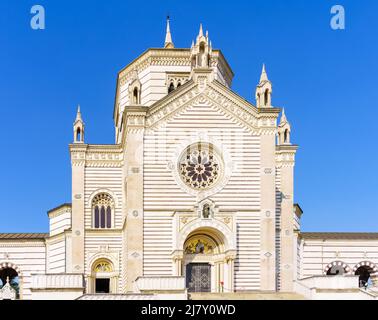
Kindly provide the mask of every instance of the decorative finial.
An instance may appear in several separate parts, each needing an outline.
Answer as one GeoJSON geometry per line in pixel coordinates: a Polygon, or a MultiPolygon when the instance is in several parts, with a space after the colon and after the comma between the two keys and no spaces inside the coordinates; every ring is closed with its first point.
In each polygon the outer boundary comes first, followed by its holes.
{"type": "Polygon", "coordinates": [[[283,108],[281,117],[280,121],[280,125],[287,123],[288,123],[285,113],[285,109],[283,108]]]}
{"type": "Polygon", "coordinates": [[[260,79],[260,83],[262,82],[269,81],[268,78],[266,71],[265,64],[263,64],[262,71],[260,79]]]}
{"type": "Polygon", "coordinates": [[[78,121],[82,121],[82,118],[80,108],[80,104],[78,104],[78,106],[76,118],[75,122],[78,121]]]}
{"type": "Polygon", "coordinates": [[[9,276],[7,276],[6,279],[6,283],[9,284],[10,280],[9,281],[9,276]]]}
{"type": "Polygon", "coordinates": [[[167,16],[167,21],[166,30],[166,34],[164,48],[174,48],[174,44],[173,43],[171,34],[170,29],[170,18],[168,14],[167,16]]]}
{"type": "Polygon", "coordinates": [[[199,36],[200,37],[204,36],[203,35],[203,30],[202,23],[200,23],[199,36]]]}

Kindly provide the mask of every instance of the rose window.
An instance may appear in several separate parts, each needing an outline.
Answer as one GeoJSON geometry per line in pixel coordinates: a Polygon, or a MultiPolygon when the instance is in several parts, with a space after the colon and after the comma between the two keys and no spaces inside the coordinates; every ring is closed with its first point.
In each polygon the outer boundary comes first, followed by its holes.
{"type": "Polygon", "coordinates": [[[182,157],[179,164],[179,168],[181,177],[186,184],[191,187],[198,190],[206,189],[212,186],[217,180],[220,174],[220,163],[217,158],[211,146],[204,146],[199,144],[199,145],[192,146],[188,147],[186,151],[182,157]]]}

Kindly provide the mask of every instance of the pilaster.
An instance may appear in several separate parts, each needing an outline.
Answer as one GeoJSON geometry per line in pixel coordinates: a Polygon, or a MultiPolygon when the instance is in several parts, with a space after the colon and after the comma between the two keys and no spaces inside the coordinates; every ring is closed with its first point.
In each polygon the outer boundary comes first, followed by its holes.
{"type": "Polygon", "coordinates": [[[130,106],[126,108],[126,124],[125,149],[125,161],[126,193],[126,204],[125,208],[126,222],[125,234],[126,242],[126,252],[123,253],[127,256],[126,269],[126,292],[133,292],[134,282],[139,276],[143,276],[143,209],[143,164],[144,136],[145,120],[147,108],[139,106],[130,106]]]}
{"type": "Polygon", "coordinates": [[[277,167],[280,167],[281,173],[281,201],[280,205],[281,219],[281,228],[280,232],[281,244],[281,258],[280,265],[281,287],[281,291],[286,292],[292,292],[295,271],[296,249],[296,237],[294,225],[294,209],[293,205],[294,189],[294,174],[295,154],[298,147],[294,145],[280,145],[276,147],[277,167]]]}
{"type": "Polygon", "coordinates": [[[70,146],[72,170],[72,227],[71,250],[71,266],[66,268],[73,273],[84,273],[84,239],[85,235],[84,222],[84,194],[85,172],[85,160],[87,145],[85,144],[74,144],[70,146]]]}
{"type": "Polygon", "coordinates": [[[276,291],[276,264],[275,241],[275,208],[276,204],[275,193],[275,135],[273,130],[267,130],[261,137],[261,213],[260,217],[261,225],[261,237],[260,258],[261,260],[260,289],[264,291],[276,291]]]}

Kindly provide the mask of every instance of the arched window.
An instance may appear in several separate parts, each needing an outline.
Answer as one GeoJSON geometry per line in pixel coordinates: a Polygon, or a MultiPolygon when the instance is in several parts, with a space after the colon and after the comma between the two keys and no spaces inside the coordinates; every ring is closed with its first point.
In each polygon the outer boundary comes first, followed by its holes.
{"type": "Polygon", "coordinates": [[[359,287],[365,287],[365,288],[371,285],[372,285],[372,280],[371,275],[376,274],[378,270],[378,267],[373,263],[369,261],[364,261],[359,263],[353,268],[353,272],[354,274],[359,276],[359,287]]]}
{"type": "Polygon", "coordinates": [[[169,88],[168,89],[168,93],[172,92],[175,88],[174,85],[174,84],[175,83],[171,82],[169,88]]]}
{"type": "Polygon", "coordinates": [[[344,268],[342,266],[336,265],[334,266],[333,266],[327,271],[327,275],[343,275],[345,272],[344,268]]]}
{"type": "Polygon", "coordinates": [[[1,269],[0,272],[0,289],[8,283],[9,283],[10,287],[13,288],[16,293],[16,299],[19,299],[19,294],[20,290],[19,279],[17,271],[12,268],[6,267],[8,268],[1,269]]]}
{"type": "Polygon", "coordinates": [[[264,105],[267,106],[269,105],[269,91],[270,90],[266,89],[264,95],[264,105]]]}
{"type": "Polygon", "coordinates": [[[120,126],[120,132],[122,132],[124,119],[124,116],[122,115],[120,126]]]}
{"type": "Polygon", "coordinates": [[[341,261],[334,261],[326,266],[324,270],[324,273],[327,275],[331,276],[347,274],[350,272],[350,267],[345,263],[341,261]]]}
{"type": "Polygon", "coordinates": [[[182,85],[180,84],[182,83],[178,82],[177,87],[178,88],[182,85]]]}
{"type": "Polygon", "coordinates": [[[108,294],[113,292],[114,281],[113,276],[114,268],[112,264],[109,260],[105,259],[100,259],[93,264],[92,271],[92,276],[94,280],[93,284],[94,288],[94,293],[103,294],[108,294]]]}
{"type": "Polygon", "coordinates": [[[287,128],[284,132],[284,143],[287,143],[288,141],[288,130],[287,128]]]}
{"type": "Polygon", "coordinates": [[[133,93],[133,103],[135,104],[139,104],[139,95],[138,88],[134,88],[133,93]]]}
{"type": "Polygon", "coordinates": [[[93,227],[99,229],[99,228],[103,229],[108,228],[106,229],[112,228],[112,214],[114,211],[114,200],[109,194],[105,193],[100,193],[94,197],[92,202],[93,218],[93,227]]]}
{"type": "Polygon", "coordinates": [[[206,67],[206,63],[205,48],[205,44],[202,42],[201,41],[199,52],[200,50],[199,55],[199,61],[198,65],[201,67],[206,67]]]}
{"type": "Polygon", "coordinates": [[[81,132],[80,128],[78,128],[76,134],[76,141],[80,142],[81,140],[81,132]]]}

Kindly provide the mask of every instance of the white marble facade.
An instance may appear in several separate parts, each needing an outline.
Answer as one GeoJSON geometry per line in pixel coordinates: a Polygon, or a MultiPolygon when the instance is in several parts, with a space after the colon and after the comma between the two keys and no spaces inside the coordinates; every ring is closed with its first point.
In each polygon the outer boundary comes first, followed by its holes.
{"type": "Polygon", "coordinates": [[[0,234],[0,275],[1,281],[0,298],[41,299],[104,299],[116,296],[121,299],[186,299],[188,292],[232,293],[239,292],[297,293],[309,299],[328,298],[348,298],[375,299],[375,277],[378,261],[378,233],[302,233],[300,229],[301,207],[294,202],[294,167],[297,148],[290,140],[291,127],[283,109],[272,106],[272,86],[264,66],[257,86],[254,105],[231,90],[233,72],[220,50],[213,49],[208,34],[201,28],[191,48],[174,48],[168,21],[164,48],[149,49],[118,73],[114,107],[115,145],[85,144],[85,125],[79,108],[74,125],[74,138],[70,148],[72,167],[72,201],[49,211],[50,231],[46,234],[0,234]]]}

